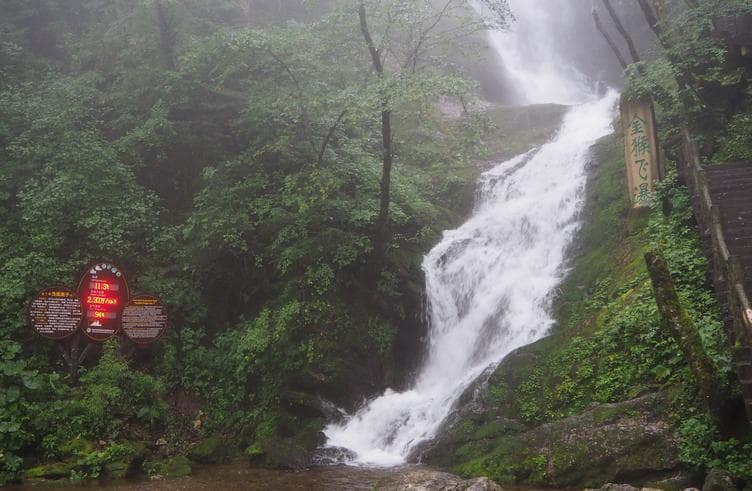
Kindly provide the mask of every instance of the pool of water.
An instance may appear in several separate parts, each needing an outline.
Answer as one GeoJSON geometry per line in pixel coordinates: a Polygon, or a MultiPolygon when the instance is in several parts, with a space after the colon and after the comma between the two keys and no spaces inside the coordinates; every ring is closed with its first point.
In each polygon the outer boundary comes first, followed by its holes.
{"type": "Polygon", "coordinates": [[[9,487],[9,491],[28,491],[44,489],[79,491],[90,488],[103,489],[111,491],[157,491],[261,490],[278,491],[297,490],[372,490],[379,481],[420,467],[408,466],[393,468],[372,468],[348,466],[321,467],[299,472],[251,468],[242,464],[228,464],[197,467],[192,475],[184,478],[165,480],[123,481],[95,481],[76,484],[68,484],[63,481],[31,482],[9,487]]]}

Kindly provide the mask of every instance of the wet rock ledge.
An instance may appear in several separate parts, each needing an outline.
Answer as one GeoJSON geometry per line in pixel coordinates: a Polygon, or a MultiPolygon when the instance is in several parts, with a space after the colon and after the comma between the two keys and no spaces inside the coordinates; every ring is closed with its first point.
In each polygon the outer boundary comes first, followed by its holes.
{"type": "Polygon", "coordinates": [[[485,477],[465,480],[455,475],[444,472],[426,469],[416,469],[384,479],[377,483],[374,489],[378,491],[496,491],[502,491],[502,487],[485,477]]]}

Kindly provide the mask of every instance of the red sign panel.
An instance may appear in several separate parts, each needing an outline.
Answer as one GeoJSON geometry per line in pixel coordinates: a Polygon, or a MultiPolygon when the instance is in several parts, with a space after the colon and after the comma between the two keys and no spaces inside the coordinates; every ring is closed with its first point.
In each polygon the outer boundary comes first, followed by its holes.
{"type": "Polygon", "coordinates": [[[82,316],[82,305],[75,293],[71,289],[57,287],[43,289],[35,298],[30,305],[29,315],[32,326],[38,334],[49,339],[58,340],[65,338],[74,333],[79,326],[82,316]]]}
{"type": "Polygon", "coordinates": [[[107,340],[116,334],[121,326],[120,318],[121,313],[129,298],[129,293],[124,274],[118,267],[108,262],[102,261],[92,265],[84,274],[79,285],[79,296],[84,309],[81,330],[91,339],[99,342],[107,340]]]}
{"type": "Polygon", "coordinates": [[[150,295],[139,295],[134,297],[124,310],[122,316],[122,324],[125,335],[133,342],[137,344],[149,344],[155,342],[161,337],[168,325],[168,318],[166,309],[158,298],[150,295]]]}

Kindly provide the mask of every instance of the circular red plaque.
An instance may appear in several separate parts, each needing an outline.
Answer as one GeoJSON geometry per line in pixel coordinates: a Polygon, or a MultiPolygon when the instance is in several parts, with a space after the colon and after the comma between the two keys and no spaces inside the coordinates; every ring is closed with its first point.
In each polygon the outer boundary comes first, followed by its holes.
{"type": "Polygon", "coordinates": [[[32,302],[29,309],[29,317],[32,325],[37,334],[49,339],[57,340],[64,339],[77,331],[82,318],[82,306],[75,292],[67,288],[59,287],[50,287],[40,291],[32,302]]]}
{"type": "Polygon", "coordinates": [[[107,261],[98,261],[87,268],[80,281],[78,291],[83,307],[83,319],[81,325],[81,329],[86,336],[97,342],[102,342],[113,337],[121,328],[121,313],[129,298],[128,286],[124,274],[120,268],[107,261]]]}
{"type": "Polygon", "coordinates": [[[155,342],[162,336],[168,325],[168,317],[166,309],[158,298],[150,295],[138,295],[133,297],[131,301],[124,309],[122,315],[122,327],[125,334],[131,341],[137,344],[150,344],[155,342]]]}

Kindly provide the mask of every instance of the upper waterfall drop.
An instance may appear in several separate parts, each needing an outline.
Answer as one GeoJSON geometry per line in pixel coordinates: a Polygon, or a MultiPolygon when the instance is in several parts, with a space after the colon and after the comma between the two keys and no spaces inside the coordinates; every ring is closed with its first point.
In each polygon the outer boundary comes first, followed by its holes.
{"type": "MultiPolygon", "coordinates": [[[[520,104],[538,104],[551,103],[567,105],[579,104],[585,102],[593,97],[593,90],[587,78],[565,59],[561,52],[562,40],[553,35],[557,27],[566,20],[569,12],[568,0],[507,0],[514,14],[515,20],[506,31],[489,31],[487,35],[490,46],[499,58],[506,71],[506,75],[516,92],[516,101],[520,104]]],[[[471,0],[471,4],[480,15],[487,15],[479,3],[471,0]]]]}
{"type": "Polygon", "coordinates": [[[513,31],[500,38],[498,33],[488,34],[510,73],[526,83],[519,88],[528,103],[559,102],[573,104],[556,136],[544,146],[500,164],[481,175],[473,217],[457,229],[445,232],[441,242],[426,255],[423,262],[430,321],[428,352],[424,363],[408,391],[387,390],[340,424],[331,424],[324,429],[328,447],[344,447],[354,452],[356,463],[388,466],[402,464],[418,444],[434,437],[460,396],[477,377],[514,350],[544,336],[553,322],[550,313],[553,292],[565,274],[565,254],[579,226],[578,218],[583,205],[590,146],[611,132],[618,94],[613,90],[596,97],[576,72],[542,57],[525,58],[523,35],[544,43],[546,24],[536,25],[549,0],[512,0],[517,20],[513,31]]]}

